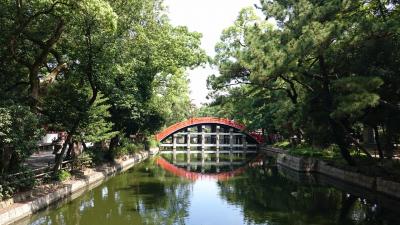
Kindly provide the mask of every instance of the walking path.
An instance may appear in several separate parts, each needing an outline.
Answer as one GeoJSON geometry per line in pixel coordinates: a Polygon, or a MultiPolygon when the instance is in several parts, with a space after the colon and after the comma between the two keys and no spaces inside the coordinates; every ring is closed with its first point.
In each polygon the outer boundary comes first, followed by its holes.
{"type": "Polygon", "coordinates": [[[55,159],[55,155],[54,155],[52,150],[48,150],[46,151],[40,151],[35,153],[26,160],[25,165],[32,169],[36,169],[46,167],[50,165],[50,164],[54,164],[55,159]]]}

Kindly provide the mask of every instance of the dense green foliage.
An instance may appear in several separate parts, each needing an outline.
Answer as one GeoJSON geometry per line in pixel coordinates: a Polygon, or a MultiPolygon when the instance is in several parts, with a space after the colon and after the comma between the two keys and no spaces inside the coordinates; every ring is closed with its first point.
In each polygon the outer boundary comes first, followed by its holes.
{"type": "Polygon", "coordinates": [[[221,37],[221,42],[217,44],[215,61],[219,68],[221,76],[211,76],[208,83],[213,92],[214,101],[201,113],[224,114],[251,125],[254,129],[262,129],[270,134],[279,134],[286,138],[298,137],[310,145],[324,148],[335,143],[339,148],[342,155],[350,164],[354,163],[349,150],[350,146],[354,145],[363,149],[359,142],[362,130],[373,129],[380,157],[392,157],[394,144],[400,142],[400,78],[399,74],[400,44],[400,9],[398,1],[371,1],[359,0],[355,1],[335,0],[322,1],[310,0],[295,1],[279,0],[271,1],[263,0],[260,7],[267,20],[259,19],[251,8],[242,10],[235,24],[225,30],[221,37]],[[277,24],[270,23],[272,18],[277,24]]]}
{"type": "Polygon", "coordinates": [[[64,170],[59,170],[55,175],[55,179],[58,181],[65,181],[69,179],[70,179],[71,175],[68,171],[64,170]]]}
{"type": "Polygon", "coordinates": [[[37,146],[37,140],[41,137],[42,131],[38,128],[39,122],[35,114],[30,111],[28,107],[8,102],[8,105],[0,107],[0,155],[1,159],[0,164],[0,175],[10,170],[17,170],[25,159],[31,155],[37,146]]]}
{"type": "Polygon", "coordinates": [[[140,151],[144,149],[144,145],[140,143],[134,143],[130,142],[130,140],[126,138],[122,138],[120,141],[120,145],[114,149],[114,150],[112,153],[112,157],[113,159],[117,159],[126,156],[131,155],[140,151]]]}
{"type": "Polygon", "coordinates": [[[0,148],[1,158],[0,165],[1,173],[11,172],[31,154],[40,138],[40,131],[44,128],[55,131],[66,131],[67,135],[60,154],[56,159],[55,171],[59,168],[64,155],[73,156],[73,143],[86,142],[96,143],[111,140],[111,150],[120,145],[119,140],[123,137],[133,138],[137,141],[146,142],[146,137],[152,134],[163,126],[186,117],[190,103],[188,88],[188,81],[184,72],[188,68],[198,66],[206,61],[207,57],[200,47],[201,33],[189,32],[186,27],[173,27],[167,17],[161,0],[142,1],[138,0],[119,1],[101,0],[85,0],[81,1],[67,0],[16,1],[6,0],[0,2],[0,25],[1,29],[0,42],[0,148]],[[14,164],[9,165],[10,158],[14,164]]]}
{"type": "Polygon", "coordinates": [[[17,174],[9,175],[5,174],[0,176],[0,201],[9,198],[13,196],[13,194],[24,191],[30,190],[35,186],[40,183],[35,177],[33,171],[29,168],[16,164],[19,166],[18,170],[21,171],[17,174]]]}

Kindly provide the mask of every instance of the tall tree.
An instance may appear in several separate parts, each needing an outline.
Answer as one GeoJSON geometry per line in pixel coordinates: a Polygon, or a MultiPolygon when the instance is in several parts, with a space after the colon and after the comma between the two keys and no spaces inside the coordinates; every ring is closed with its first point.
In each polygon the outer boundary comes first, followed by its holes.
{"type": "MultiPolygon", "coordinates": [[[[200,33],[189,32],[186,27],[175,27],[170,24],[164,12],[163,2],[159,0],[144,1],[136,0],[121,1],[95,0],[72,1],[68,0],[18,1],[5,0],[0,3],[0,20],[2,32],[0,39],[0,95],[21,105],[30,106],[33,113],[44,122],[43,127],[65,130],[68,134],[60,155],[56,161],[55,171],[58,169],[68,145],[74,140],[85,141],[100,141],[116,135],[147,134],[152,133],[162,126],[167,116],[153,102],[155,91],[160,83],[155,82],[156,76],[167,75],[169,83],[180,85],[186,82],[182,73],[186,68],[198,65],[206,61],[205,53],[200,48],[200,33]]],[[[183,99],[187,98],[187,92],[182,92],[183,99]]],[[[179,107],[184,107],[182,102],[179,107]]]]}
{"type": "Polygon", "coordinates": [[[212,77],[210,82],[216,90],[222,90],[220,85],[230,86],[236,83],[256,86],[260,91],[285,93],[287,98],[281,98],[280,101],[290,100],[294,110],[286,115],[294,128],[304,135],[309,143],[321,145],[337,144],[343,157],[350,164],[355,164],[349,152],[350,145],[354,145],[364,150],[355,136],[355,126],[358,122],[366,125],[383,127],[385,138],[386,152],[390,152],[394,141],[398,136],[398,130],[391,125],[398,123],[398,103],[397,92],[399,79],[393,74],[398,74],[398,68],[391,66],[396,64],[399,52],[398,27],[399,8],[397,1],[344,1],[340,0],[320,1],[307,0],[297,1],[261,1],[262,9],[267,19],[275,19],[276,26],[269,25],[263,21],[255,20],[250,9],[242,11],[234,25],[223,32],[221,44],[217,45],[220,54],[216,57],[222,76],[212,77]],[[392,124],[387,123],[389,118],[392,124]]]}

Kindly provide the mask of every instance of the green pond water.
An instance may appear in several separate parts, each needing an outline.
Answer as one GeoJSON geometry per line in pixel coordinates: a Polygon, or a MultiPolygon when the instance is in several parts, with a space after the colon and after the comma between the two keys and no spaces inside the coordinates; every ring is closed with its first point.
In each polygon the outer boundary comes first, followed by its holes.
{"type": "Polygon", "coordinates": [[[376,194],[320,176],[302,174],[275,166],[273,159],[265,158],[259,158],[249,163],[250,158],[236,157],[221,157],[218,164],[212,155],[202,160],[196,156],[192,156],[189,164],[186,157],[178,157],[174,160],[170,157],[164,157],[170,161],[176,161],[175,166],[162,159],[160,165],[160,160],[153,159],[145,162],[124,173],[111,178],[99,186],[85,193],[81,196],[67,203],[59,204],[23,220],[16,224],[47,225],[122,225],[126,224],[137,225],[147,224],[228,225],[257,224],[280,225],[300,225],[304,224],[323,225],[335,224],[346,225],[400,225],[400,203],[396,200],[376,194]],[[243,167],[240,162],[248,166],[243,167]]]}

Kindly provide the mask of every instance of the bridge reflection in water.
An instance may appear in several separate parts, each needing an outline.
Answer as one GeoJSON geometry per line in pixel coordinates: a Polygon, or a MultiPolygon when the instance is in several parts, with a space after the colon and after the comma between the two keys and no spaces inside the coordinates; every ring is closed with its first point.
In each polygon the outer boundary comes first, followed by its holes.
{"type": "Polygon", "coordinates": [[[262,162],[262,158],[255,154],[221,154],[217,155],[213,154],[206,154],[163,154],[163,156],[157,158],[157,164],[167,171],[177,176],[185,178],[194,181],[200,179],[210,179],[224,181],[241,174],[245,171],[248,166],[251,166],[262,162]]]}

